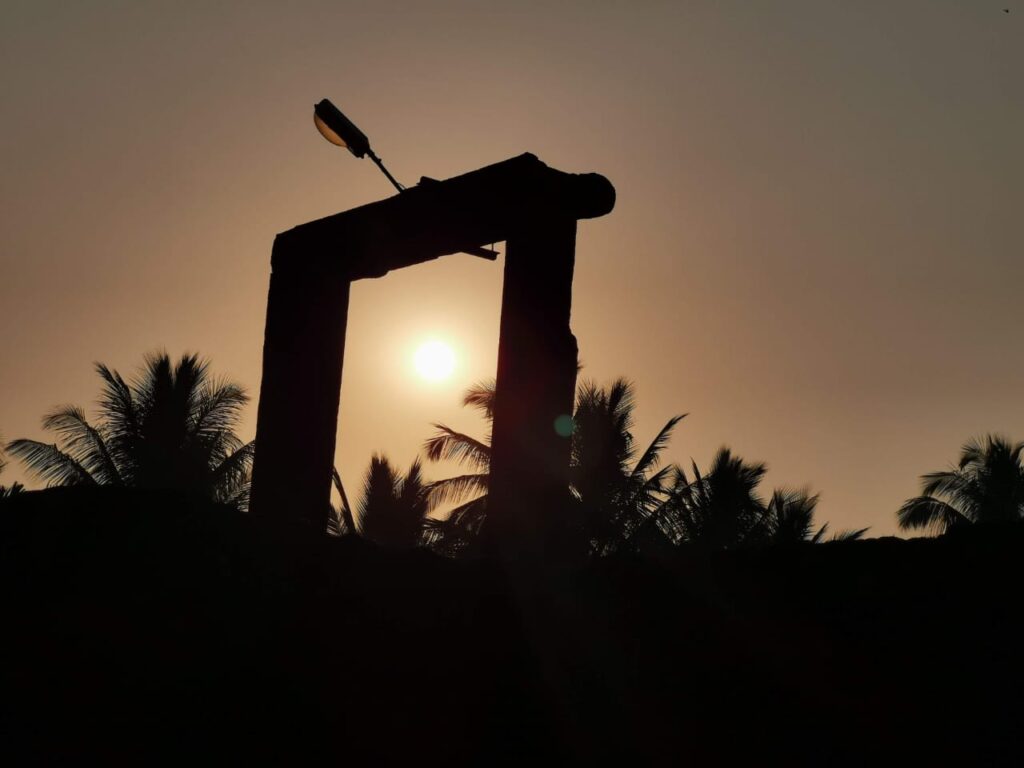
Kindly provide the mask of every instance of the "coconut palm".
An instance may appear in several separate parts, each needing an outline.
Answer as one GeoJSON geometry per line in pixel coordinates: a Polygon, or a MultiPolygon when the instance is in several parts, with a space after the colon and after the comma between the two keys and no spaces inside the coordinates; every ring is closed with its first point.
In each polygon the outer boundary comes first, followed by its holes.
{"type": "Polygon", "coordinates": [[[675,467],[668,499],[659,512],[658,521],[674,540],[683,541],[713,549],[725,549],[760,543],[764,540],[765,503],[758,493],[758,487],[767,470],[764,463],[748,463],[738,456],[734,456],[728,447],[722,447],[714,457],[710,471],[703,476],[694,461],[692,465],[692,478],[680,467],[675,467]]]}
{"type": "Polygon", "coordinates": [[[365,477],[362,497],[358,506],[358,527],[361,535],[381,545],[397,548],[411,548],[420,544],[423,536],[424,523],[429,509],[427,486],[423,480],[420,462],[416,459],[404,477],[390,463],[386,457],[374,454],[365,477]]]}
{"type": "MultiPolygon", "coordinates": [[[[722,446],[713,460],[710,472],[703,475],[693,462],[691,478],[681,467],[674,467],[674,476],[665,502],[654,510],[645,526],[645,531],[655,523],[670,540],[689,543],[712,549],[729,549],[741,547],[791,544],[800,542],[819,543],[825,541],[828,523],[816,527],[814,517],[819,497],[806,490],[775,489],[766,504],[757,490],[768,468],[762,463],[749,463],[722,446]]],[[[859,540],[868,528],[836,533],[827,541],[859,540]]]]}
{"type": "Polygon", "coordinates": [[[619,548],[645,520],[649,519],[662,504],[671,467],[658,468],[661,453],[667,445],[675,427],[685,414],[670,418],[637,460],[637,448],[632,433],[635,402],[633,385],[620,377],[605,390],[590,382],[583,382],[578,390],[573,422],[572,457],[570,472],[572,493],[582,506],[584,522],[593,552],[603,554],[619,548]]]}
{"type": "MultiPolygon", "coordinates": [[[[0,499],[9,498],[23,491],[24,487],[19,483],[16,482],[9,486],[0,485],[0,499]]],[[[8,465],[3,456],[2,446],[3,442],[2,437],[0,437],[0,473],[2,473],[4,468],[8,465]]]]}
{"type": "Polygon", "coordinates": [[[248,397],[239,385],[212,379],[207,362],[194,355],[185,355],[174,365],[166,353],[148,355],[139,374],[130,381],[101,363],[95,367],[104,384],[98,402],[99,420],[91,424],[81,407],[61,406],[43,418],[43,427],[57,434],[56,444],[20,438],[7,445],[10,453],[22,460],[30,471],[51,485],[109,485],[175,490],[247,509],[253,443],[242,443],[234,433],[248,397]]]}
{"type": "MultiPolygon", "coordinates": [[[[827,521],[815,530],[814,517],[819,496],[810,494],[807,490],[776,489],[765,510],[763,539],[769,544],[780,545],[804,542],[815,543],[824,543],[828,525],[827,521]]],[[[868,529],[864,528],[856,530],[838,532],[831,537],[829,541],[848,541],[861,539],[868,529]]]]}
{"type": "Polygon", "coordinates": [[[1024,515],[1024,469],[1020,461],[1024,443],[1011,443],[1007,438],[997,435],[972,439],[963,446],[958,464],[948,470],[922,475],[922,494],[903,503],[897,514],[900,529],[929,529],[940,533],[965,524],[989,522],[1019,521],[1024,515]]]}
{"type": "MultiPolygon", "coordinates": [[[[493,381],[479,383],[469,388],[463,398],[463,405],[479,410],[487,423],[487,432],[483,439],[479,440],[439,423],[432,424],[437,433],[427,440],[423,447],[428,461],[452,460],[470,470],[466,473],[431,483],[429,490],[431,505],[436,506],[448,503],[460,503],[449,515],[449,519],[464,517],[475,508],[479,513],[469,515],[474,519],[483,513],[484,506],[475,502],[482,501],[487,491],[491,453],[490,444],[491,426],[493,422],[495,385],[493,381]]],[[[472,523],[467,519],[464,524],[472,527],[472,523]]]]}
{"type": "Polygon", "coordinates": [[[468,472],[433,482],[428,487],[429,501],[431,508],[451,503],[457,504],[443,520],[426,519],[425,544],[438,553],[453,557],[477,552],[480,539],[479,534],[486,516],[490,458],[490,436],[493,419],[495,385],[493,380],[479,383],[469,388],[464,395],[463,404],[481,412],[487,424],[487,434],[480,440],[438,423],[432,424],[437,432],[424,443],[424,452],[429,461],[451,460],[467,468],[468,472]]]}
{"type": "MultiPolygon", "coordinates": [[[[663,492],[669,469],[657,470],[660,455],[682,415],[670,419],[634,465],[637,450],[631,433],[635,404],[632,383],[619,378],[607,390],[585,381],[578,390],[574,418],[570,471],[572,496],[582,505],[592,551],[602,553],[614,550],[630,537],[639,524],[651,514],[659,502],[658,495],[663,492]]],[[[465,552],[477,537],[486,517],[486,499],[490,458],[490,429],[485,439],[479,440],[440,424],[433,424],[437,432],[423,445],[428,461],[453,460],[467,467],[469,472],[432,483],[430,488],[431,504],[458,503],[446,520],[432,524],[427,540],[444,551],[465,552]]],[[[489,427],[493,419],[494,383],[486,382],[468,389],[463,404],[481,411],[489,427]]]]}

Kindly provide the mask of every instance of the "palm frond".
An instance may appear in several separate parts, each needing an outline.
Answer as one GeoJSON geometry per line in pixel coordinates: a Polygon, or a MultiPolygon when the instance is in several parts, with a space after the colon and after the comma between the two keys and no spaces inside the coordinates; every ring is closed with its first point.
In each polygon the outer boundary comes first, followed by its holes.
{"type": "Polygon", "coordinates": [[[105,429],[116,443],[124,443],[139,436],[139,421],[136,402],[130,387],[118,372],[110,369],[102,363],[95,363],[95,369],[105,383],[98,402],[105,429]]]}
{"type": "Polygon", "coordinates": [[[425,482],[420,461],[416,458],[400,483],[399,502],[404,508],[409,510],[410,514],[424,519],[431,508],[428,490],[429,484],[425,482]]]}
{"type": "Polygon", "coordinates": [[[74,406],[61,406],[44,417],[43,424],[44,429],[56,432],[63,444],[63,451],[75,459],[99,484],[123,485],[123,477],[109,450],[103,435],[88,422],[82,409],[74,406]]]}
{"type": "Polygon", "coordinates": [[[971,486],[976,482],[967,464],[960,468],[955,470],[930,473],[922,476],[921,495],[939,497],[946,496],[952,501],[970,505],[978,501],[979,489],[971,486]]]}
{"type": "Polygon", "coordinates": [[[243,445],[222,460],[213,470],[210,476],[212,491],[215,497],[226,496],[233,499],[238,499],[244,495],[247,502],[248,490],[251,479],[251,470],[255,448],[255,441],[243,445]]]}
{"type": "Polygon", "coordinates": [[[633,415],[635,408],[635,393],[633,383],[623,377],[614,381],[607,391],[606,402],[611,413],[615,416],[618,428],[623,432],[629,432],[633,425],[633,415]]]}
{"type": "Polygon", "coordinates": [[[1003,456],[1013,462],[1019,462],[1021,454],[1024,449],[1024,443],[1014,443],[1004,436],[997,434],[989,434],[980,438],[976,437],[967,441],[962,448],[958,467],[962,469],[971,464],[977,464],[981,465],[992,462],[993,457],[1003,456]]]}
{"type": "Polygon", "coordinates": [[[424,544],[438,554],[449,557],[462,557],[478,550],[481,530],[486,520],[487,500],[485,495],[457,507],[450,511],[448,517],[442,520],[426,519],[424,527],[424,544]]]}
{"type": "Polygon", "coordinates": [[[477,383],[470,387],[464,395],[463,402],[465,406],[474,408],[480,411],[489,422],[493,421],[494,413],[495,391],[495,381],[493,379],[477,383]]]}
{"type": "Polygon", "coordinates": [[[831,537],[830,541],[854,541],[861,540],[870,528],[869,526],[861,529],[839,531],[831,537]]]}
{"type": "Polygon", "coordinates": [[[660,460],[660,454],[667,446],[675,426],[689,414],[682,414],[671,418],[663,427],[645,451],[635,466],[633,472],[633,476],[643,476],[651,469],[657,466],[660,460]]]}
{"type": "Polygon", "coordinates": [[[241,512],[248,512],[250,499],[251,487],[250,477],[247,473],[245,476],[237,479],[232,485],[225,488],[221,493],[214,496],[215,499],[236,509],[241,512]]]}
{"type": "Polygon", "coordinates": [[[24,485],[16,482],[9,486],[0,486],[0,500],[9,499],[25,491],[24,485]]]}
{"type": "Polygon", "coordinates": [[[20,459],[31,473],[51,485],[93,485],[97,482],[88,471],[71,456],[58,449],[57,445],[44,443],[32,440],[21,439],[10,442],[7,447],[8,452],[20,459]]]}
{"type": "Polygon", "coordinates": [[[464,463],[484,471],[489,470],[490,460],[490,447],[475,439],[441,424],[436,424],[431,425],[437,430],[436,434],[425,442],[423,448],[428,461],[453,460],[461,464],[464,463]]]}
{"type": "Polygon", "coordinates": [[[333,537],[338,537],[347,533],[340,518],[340,512],[333,505],[329,505],[326,528],[326,535],[333,537]]]}
{"type": "Polygon", "coordinates": [[[215,439],[223,433],[233,431],[240,421],[242,408],[249,402],[249,397],[241,386],[227,382],[210,385],[197,394],[197,400],[190,416],[190,430],[194,435],[207,437],[215,439]]]}
{"type": "Polygon", "coordinates": [[[427,486],[427,492],[431,509],[450,503],[457,503],[465,501],[469,496],[486,494],[488,487],[489,475],[485,473],[477,473],[457,476],[435,481],[427,486]]]}
{"type": "Polygon", "coordinates": [[[819,496],[813,495],[806,489],[795,490],[783,488],[774,491],[765,509],[764,522],[764,534],[767,541],[773,544],[789,544],[806,541],[817,542],[821,540],[827,528],[827,522],[814,533],[814,518],[819,496]]]}
{"type": "Polygon", "coordinates": [[[486,513],[487,505],[487,497],[483,496],[465,503],[451,510],[448,515],[445,522],[452,525],[464,528],[470,527],[472,520],[481,520],[486,513]]]}
{"type": "MultiPolygon", "coordinates": [[[[826,522],[809,538],[810,542],[816,544],[821,543],[828,529],[828,523],[826,522]]],[[[844,540],[843,537],[847,534],[857,532],[841,531],[834,535],[831,540],[844,540]]]]}
{"type": "Polygon", "coordinates": [[[939,499],[929,496],[919,496],[909,500],[902,505],[897,514],[898,524],[901,529],[930,529],[936,532],[943,532],[956,526],[971,522],[964,514],[949,504],[939,499]]]}

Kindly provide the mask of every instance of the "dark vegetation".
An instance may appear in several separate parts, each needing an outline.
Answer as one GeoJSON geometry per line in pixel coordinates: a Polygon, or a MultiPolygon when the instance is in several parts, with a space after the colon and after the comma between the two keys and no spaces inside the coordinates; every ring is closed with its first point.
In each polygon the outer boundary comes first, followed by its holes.
{"type": "Polygon", "coordinates": [[[884,539],[774,548],[714,551],[689,545],[648,554],[616,553],[569,574],[553,569],[511,579],[486,561],[456,561],[421,551],[389,551],[355,536],[327,537],[264,522],[226,507],[153,491],[83,486],[22,494],[0,506],[0,589],[6,625],[0,639],[4,754],[33,755],[53,762],[166,761],[304,764],[321,757],[351,764],[522,764],[543,759],[560,764],[863,764],[865,760],[919,764],[1011,764],[1021,756],[1020,559],[1024,530],[1016,524],[970,526],[936,539],[884,539]]]}
{"type": "MultiPolygon", "coordinates": [[[[4,485],[0,485],[0,500],[10,497],[23,491],[24,487],[19,483],[15,482],[9,486],[4,485]]],[[[0,437],[0,475],[8,464],[3,455],[3,441],[0,437]]]]}
{"type": "MultiPolygon", "coordinates": [[[[632,383],[620,378],[605,389],[585,380],[579,388],[571,426],[571,483],[566,503],[579,507],[591,555],[599,556],[651,546],[653,540],[666,547],[686,542],[712,548],[732,548],[823,541],[828,524],[816,528],[814,518],[818,497],[806,490],[776,489],[766,502],[758,490],[766,472],[765,464],[750,464],[723,447],[704,476],[694,463],[691,475],[676,465],[661,466],[661,456],[682,416],[671,417],[642,452],[633,437],[635,400],[632,383]]],[[[465,393],[464,404],[481,412],[488,432],[482,440],[435,423],[435,434],[423,444],[427,461],[454,460],[470,471],[426,484],[416,463],[410,471],[419,493],[403,493],[404,503],[394,492],[401,480],[385,459],[375,456],[368,472],[357,519],[389,516],[405,521],[420,519],[422,536],[404,540],[405,547],[421,544],[439,553],[454,557],[479,555],[481,534],[486,526],[491,422],[493,418],[494,382],[474,386],[465,393]],[[428,515],[440,505],[455,503],[440,519],[428,515]]],[[[381,544],[392,544],[373,533],[372,527],[360,524],[359,533],[381,544]]],[[[859,539],[868,529],[838,533],[836,538],[859,539]]],[[[350,514],[346,501],[335,516],[350,514]]]]}
{"type": "MultiPolygon", "coordinates": [[[[632,435],[633,391],[629,382],[580,386],[573,420],[571,484],[565,503],[581,511],[592,558],[571,568],[552,563],[499,564],[481,556],[480,533],[486,530],[489,443],[436,424],[424,455],[463,461],[466,473],[430,483],[418,461],[404,472],[375,455],[353,505],[335,474],[340,501],[328,535],[245,514],[251,449],[234,432],[246,396],[236,385],[215,381],[199,358],[156,355],[132,382],[101,366],[100,418],[90,423],[79,408],[57,408],[44,422],[59,442],[13,441],[8,450],[55,488],[31,493],[16,487],[0,492],[0,599],[5,619],[0,638],[0,752],[35,763],[197,762],[493,765],[552,764],[1019,764],[1023,757],[1019,590],[1024,532],[1024,446],[993,436],[967,443],[956,466],[924,477],[922,493],[897,512],[901,527],[931,529],[937,538],[862,540],[863,530],[830,536],[814,518],[818,497],[807,490],[760,491],[767,468],[722,448],[706,470],[661,464],[660,455],[682,417],[671,418],[651,443],[639,446],[632,435]]],[[[493,392],[479,385],[465,399],[489,421],[493,392]]]]}
{"type": "Polygon", "coordinates": [[[19,438],[6,446],[10,454],[21,459],[32,473],[52,485],[103,485],[155,489],[169,489],[200,498],[224,502],[243,510],[247,506],[253,443],[243,444],[234,433],[248,397],[238,385],[213,380],[207,363],[195,355],[186,355],[175,365],[166,354],[147,355],[142,371],[131,382],[101,363],[95,367],[104,384],[97,402],[101,420],[93,425],[79,406],[60,406],[44,417],[43,428],[56,434],[58,444],[19,438]]]}
{"type": "Polygon", "coordinates": [[[958,465],[948,470],[928,474],[922,477],[922,495],[909,500],[899,510],[898,517],[901,528],[930,528],[937,532],[949,531],[972,523],[1020,521],[1024,510],[1024,470],[1021,465],[1022,443],[1012,443],[1002,437],[989,435],[980,440],[973,439],[964,445],[958,465]]]}

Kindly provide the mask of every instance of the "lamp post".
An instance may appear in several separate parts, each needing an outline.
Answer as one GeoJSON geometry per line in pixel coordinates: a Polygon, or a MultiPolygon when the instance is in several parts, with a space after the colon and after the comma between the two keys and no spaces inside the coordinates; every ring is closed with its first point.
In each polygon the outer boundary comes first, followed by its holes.
{"type": "MultiPolygon", "coordinates": [[[[333,145],[346,148],[357,158],[369,157],[377,166],[400,194],[407,189],[387,170],[382,161],[371,148],[368,137],[343,113],[329,99],[323,99],[314,106],[314,124],[322,136],[333,145]]],[[[468,254],[494,261],[499,253],[491,249],[479,247],[465,250],[468,254]]],[[[434,181],[423,178],[424,182],[434,181]]]]}
{"type": "Polygon", "coordinates": [[[378,167],[397,190],[403,192],[405,187],[396,180],[383,164],[381,160],[373,151],[365,134],[332,103],[327,99],[323,99],[314,106],[314,124],[326,140],[335,145],[346,148],[357,158],[368,156],[378,167]]]}

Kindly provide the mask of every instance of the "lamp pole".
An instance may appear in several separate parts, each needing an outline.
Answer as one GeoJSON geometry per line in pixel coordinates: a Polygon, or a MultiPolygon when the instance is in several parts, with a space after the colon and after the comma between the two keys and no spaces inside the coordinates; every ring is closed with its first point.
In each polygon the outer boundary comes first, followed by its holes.
{"type": "MultiPolygon", "coordinates": [[[[314,122],[318,130],[328,142],[347,149],[357,158],[369,157],[376,165],[400,194],[407,190],[390,172],[372,149],[367,136],[328,99],[323,99],[314,106],[314,122]]],[[[489,260],[495,260],[498,253],[491,249],[480,247],[466,249],[465,253],[489,260]]]]}

